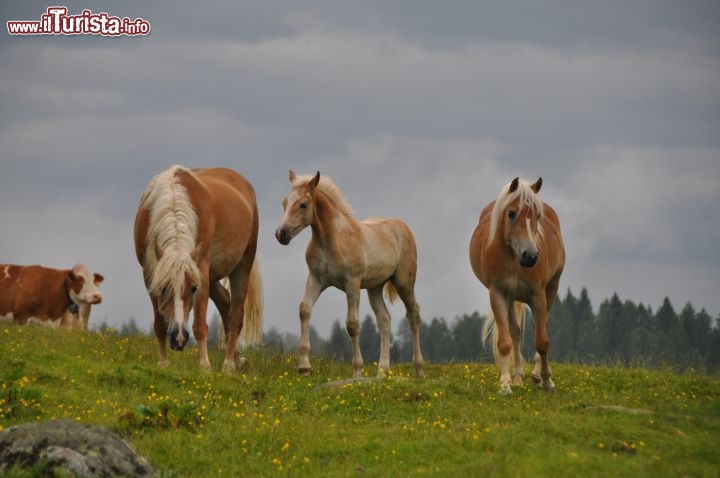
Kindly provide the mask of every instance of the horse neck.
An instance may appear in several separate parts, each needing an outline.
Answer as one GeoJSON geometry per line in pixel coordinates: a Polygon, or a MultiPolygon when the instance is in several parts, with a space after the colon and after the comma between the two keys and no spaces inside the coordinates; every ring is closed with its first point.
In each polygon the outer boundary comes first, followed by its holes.
{"type": "Polygon", "coordinates": [[[328,196],[320,190],[316,190],[315,209],[315,218],[311,226],[314,240],[320,245],[323,246],[331,243],[337,236],[336,232],[343,222],[350,224],[357,222],[354,218],[342,213],[328,196]]]}

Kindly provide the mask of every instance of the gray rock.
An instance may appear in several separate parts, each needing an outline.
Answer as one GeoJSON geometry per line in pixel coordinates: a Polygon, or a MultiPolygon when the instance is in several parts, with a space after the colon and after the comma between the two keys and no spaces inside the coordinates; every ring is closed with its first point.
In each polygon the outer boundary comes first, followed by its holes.
{"type": "Polygon", "coordinates": [[[31,468],[41,464],[46,471],[45,476],[55,476],[55,470],[61,470],[66,474],[82,477],[144,477],[155,476],[158,471],[145,459],[136,455],[129,445],[116,434],[107,428],[80,424],[62,420],[13,426],[0,432],[0,475],[13,466],[24,468],[31,468]]]}

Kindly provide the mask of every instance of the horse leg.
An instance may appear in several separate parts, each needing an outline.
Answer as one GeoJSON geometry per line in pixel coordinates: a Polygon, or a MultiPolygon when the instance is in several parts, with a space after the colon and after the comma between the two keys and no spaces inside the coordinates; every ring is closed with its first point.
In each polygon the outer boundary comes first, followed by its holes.
{"type": "Polygon", "coordinates": [[[368,289],[368,296],[371,307],[376,317],[380,338],[380,355],[378,365],[378,377],[384,377],[390,368],[390,349],[391,319],[383,298],[383,285],[372,289],[368,289]]]}
{"type": "Polygon", "coordinates": [[[156,302],[153,298],[154,318],[154,329],[158,344],[159,359],[158,366],[163,368],[168,367],[170,363],[167,357],[166,349],[167,339],[167,332],[168,326],[165,317],[158,311],[156,302]]]}
{"type": "Polygon", "coordinates": [[[537,295],[533,309],[536,322],[535,335],[536,356],[535,360],[536,364],[533,373],[533,381],[546,390],[552,390],[555,386],[551,377],[551,372],[548,359],[549,341],[546,328],[547,322],[547,312],[546,303],[544,295],[537,295]],[[540,375],[537,375],[538,363],[539,361],[540,375]]]}
{"type": "MultiPolygon", "coordinates": [[[[249,261],[243,261],[233,270],[229,276],[229,285],[230,289],[229,300],[229,305],[227,313],[227,320],[223,320],[225,325],[226,351],[225,357],[222,368],[222,371],[227,374],[231,374],[235,372],[236,368],[237,342],[244,323],[244,309],[243,305],[247,295],[253,258],[249,261]]],[[[242,360],[237,360],[242,363],[242,360]]]]}
{"type": "Polygon", "coordinates": [[[509,308],[508,301],[498,290],[490,289],[490,302],[495,321],[497,336],[497,347],[501,371],[499,394],[506,394],[512,393],[511,384],[511,374],[510,372],[512,359],[511,354],[513,343],[509,331],[508,320],[509,308]]]}
{"type": "Polygon", "coordinates": [[[414,275],[411,280],[401,282],[400,278],[397,273],[393,282],[396,290],[406,309],[406,317],[409,323],[412,335],[412,339],[413,355],[412,359],[416,378],[424,378],[424,373],[423,369],[424,361],[420,345],[420,331],[421,321],[419,309],[414,292],[414,275]]]}
{"type": "Polygon", "coordinates": [[[208,356],[207,344],[208,328],[206,320],[208,301],[208,289],[205,287],[201,287],[195,292],[194,303],[194,318],[192,328],[195,338],[198,344],[199,358],[199,364],[201,369],[207,372],[211,370],[211,367],[208,356]]]}
{"type": "Polygon", "coordinates": [[[309,356],[310,351],[309,328],[309,323],[313,306],[324,288],[321,284],[317,282],[313,276],[309,273],[306,283],[305,293],[302,301],[299,307],[299,311],[301,334],[298,346],[298,372],[302,375],[309,375],[312,371],[309,356]]]}
{"type": "MultiPolygon", "coordinates": [[[[209,293],[210,297],[217,309],[221,319],[221,323],[223,334],[223,342],[226,342],[227,338],[227,332],[229,324],[230,296],[229,292],[223,287],[219,281],[215,281],[210,284],[209,293]]],[[[227,349],[226,343],[218,343],[217,346],[222,349],[227,349]]]]}
{"type": "Polygon", "coordinates": [[[353,357],[352,361],[353,369],[353,378],[361,378],[362,374],[363,360],[360,348],[359,339],[359,331],[360,327],[359,314],[360,280],[358,279],[350,282],[345,288],[347,303],[347,309],[346,328],[351,339],[353,350],[353,357]]]}
{"type": "Polygon", "coordinates": [[[509,330],[512,341],[512,361],[514,366],[513,385],[519,386],[523,386],[523,362],[522,351],[524,311],[524,305],[520,302],[514,302],[508,308],[508,316],[509,330]]]}

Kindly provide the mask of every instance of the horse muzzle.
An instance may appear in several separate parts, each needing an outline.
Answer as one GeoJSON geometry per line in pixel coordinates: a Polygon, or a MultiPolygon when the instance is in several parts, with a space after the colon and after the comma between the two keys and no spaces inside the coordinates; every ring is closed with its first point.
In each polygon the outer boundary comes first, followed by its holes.
{"type": "Polygon", "coordinates": [[[283,245],[287,245],[291,242],[292,236],[289,231],[285,228],[278,228],[276,231],[275,236],[279,243],[283,245]]]}
{"type": "Polygon", "coordinates": [[[519,263],[521,267],[526,268],[530,268],[534,266],[537,262],[538,256],[539,255],[536,251],[535,253],[527,251],[523,251],[519,259],[519,263]]]}
{"type": "Polygon", "coordinates": [[[168,332],[169,341],[171,349],[175,351],[182,351],[187,344],[189,339],[189,333],[186,327],[181,328],[175,323],[168,332]]]}

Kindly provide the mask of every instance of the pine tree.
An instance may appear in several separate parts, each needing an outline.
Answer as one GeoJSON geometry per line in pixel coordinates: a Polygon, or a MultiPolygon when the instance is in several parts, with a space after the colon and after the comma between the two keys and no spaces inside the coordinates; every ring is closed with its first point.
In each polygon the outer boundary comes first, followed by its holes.
{"type": "MultiPolygon", "coordinates": [[[[409,362],[412,358],[412,334],[408,320],[401,320],[398,326],[397,333],[397,339],[393,341],[391,353],[391,359],[402,362],[409,362]]],[[[421,327],[421,341],[423,331],[421,327]]]]}
{"type": "Polygon", "coordinates": [[[618,358],[619,343],[621,343],[623,332],[621,323],[623,310],[623,305],[616,293],[610,299],[604,301],[600,306],[598,317],[598,325],[603,355],[607,357],[618,358]]]}
{"type": "Polygon", "coordinates": [[[434,362],[446,362],[455,358],[454,347],[448,326],[444,318],[433,318],[424,331],[421,325],[421,348],[423,356],[434,362]]]}
{"type": "Polygon", "coordinates": [[[662,305],[655,315],[655,320],[660,330],[666,333],[670,332],[678,322],[677,315],[668,297],[665,297],[662,305]]]}
{"type": "Polygon", "coordinates": [[[359,334],[360,345],[364,361],[367,363],[371,363],[379,361],[380,349],[380,336],[375,324],[375,320],[369,315],[367,315],[361,324],[359,334]]]}
{"type": "Polygon", "coordinates": [[[262,341],[264,345],[267,349],[281,354],[284,350],[283,343],[283,336],[275,327],[271,327],[267,332],[263,333],[263,337],[262,341]]]}
{"type": "MultiPolygon", "coordinates": [[[[576,339],[576,330],[575,310],[577,305],[577,301],[569,289],[564,300],[558,299],[551,310],[549,316],[547,328],[550,341],[551,353],[553,358],[558,361],[565,361],[575,356],[576,352],[575,337],[576,339]]],[[[525,327],[529,325],[526,322],[525,327]]]]}
{"type": "Polygon", "coordinates": [[[481,357],[485,356],[481,346],[481,332],[483,319],[476,310],[472,315],[465,315],[457,318],[452,327],[450,335],[453,343],[454,355],[457,360],[468,361],[478,361],[481,357]]]}
{"type": "Polygon", "coordinates": [[[341,326],[339,320],[335,320],[332,325],[330,337],[327,344],[328,355],[329,354],[331,358],[338,360],[351,360],[352,356],[352,344],[345,328],[341,326]]]}
{"type": "Polygon", "coordinates": [[[575,307],[576,334],[575,345],[576,353],[579,359],[585,361],[590,361],[601,353],[601,343],[598,331],[597,321],[592,306],[587,289],[583,287],[575,307]]]}

